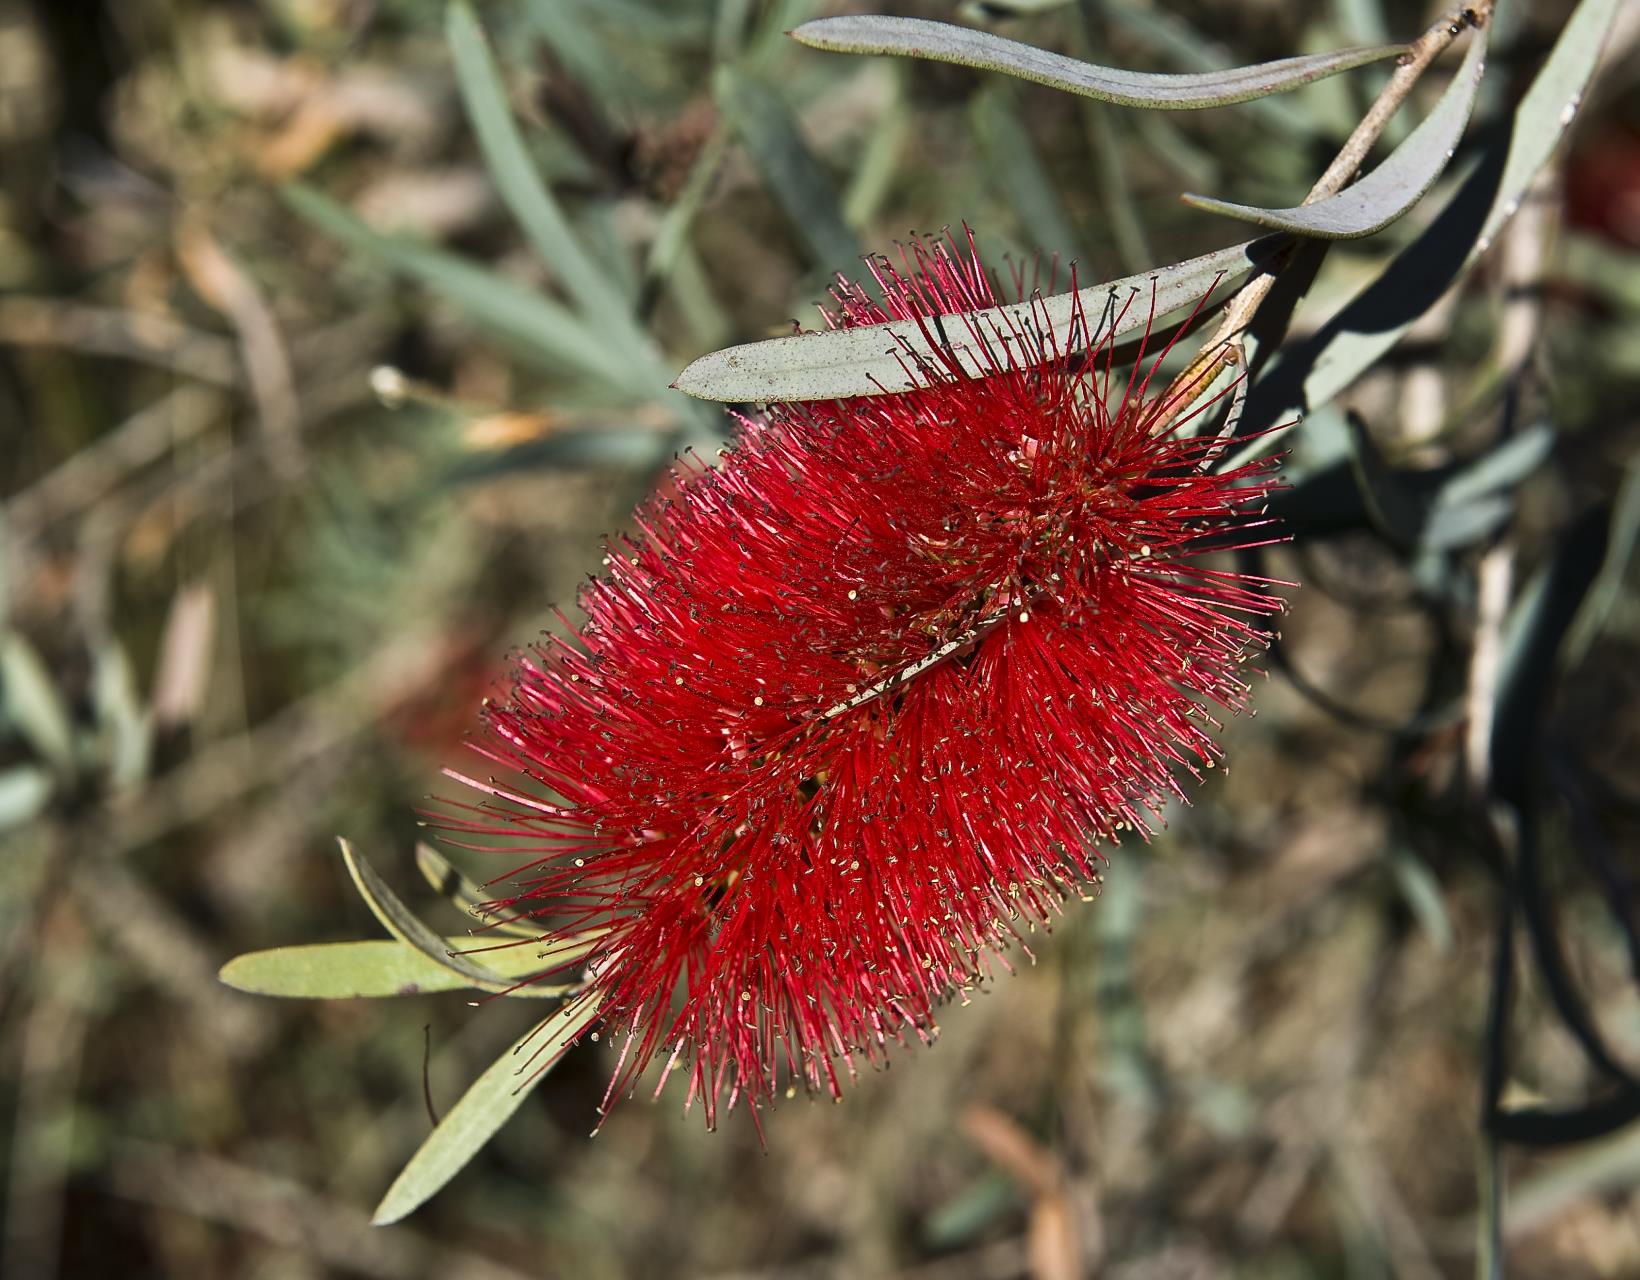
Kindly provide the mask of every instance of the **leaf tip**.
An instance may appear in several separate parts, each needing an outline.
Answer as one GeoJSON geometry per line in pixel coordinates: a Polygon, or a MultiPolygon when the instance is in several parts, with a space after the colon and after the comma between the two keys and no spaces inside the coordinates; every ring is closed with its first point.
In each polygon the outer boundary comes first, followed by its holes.
{"type": "Polygon", "coordinates": [[[242,980],[236,980],[236,974],[242,970],[245,956],[236,956],[220,966],[217,972],[217,978],[219,982],[233,989],[241,991],[247,991],[252,990],[243,984],[242,980]]]}

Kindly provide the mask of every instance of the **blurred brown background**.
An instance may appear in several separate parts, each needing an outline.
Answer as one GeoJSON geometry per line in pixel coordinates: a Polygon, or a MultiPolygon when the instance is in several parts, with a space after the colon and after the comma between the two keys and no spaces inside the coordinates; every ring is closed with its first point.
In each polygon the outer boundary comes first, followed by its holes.
{"type": "MultiPolygon", "coordinates": [[[[1420,567],[1359,530],[1294,543],[1272,566],[1306,583],[1284,628],[1294,668],[1357,714],[1342,718],[1274,673],[1226,743],[1230,764],[1152,845],[1118,852],[1100,901],[1075,911],[1013,979],[944,1017],[941,1041],[857,1082],[839,1107],[794,1102],[766,1118],[766,1149],[740,1115],[713,1135],[672,1094],[622,1103],[595,1141],[586,1137],[611,1063],[598,1046],[575,1051],[472,1167],[404,1226],[372,1231],[368,1210],[428,1129],[422,1073],[440,1110],[523,1028],[527,1014],[454,996],[322,1005],[241,997],[214,975],[238,951],[379,934],[334,852],[344,833],[444,930],[461,921],[419,887],[410,859],[417,812],[512,649],[546,628],[677,448],[718,443],[723,416],[660,390],[665,378],[590,367],[560,277],[513,222],[462,108],[434,0],[0,0],[0,677],[0,1273],[8,1277],[996,1277],[1447,1277],[1473,1272],[1479,1101],[1496,893],[1461,799],[1461,714],[1404,727],[1432,680],[1462,685],[1468,640],[1415,607],[1420,567]]],[[[497,0],[481,6],[532,161],[572,216],[615,313],[639,315],[668,372],[705,350],[810,323],[828,271],[910,232],[969,221],[992,260],[1058,251],[1094,279],[1230,244],[1240,230],[1177,204],[1180,190],[1294,204],[1383,80],[1370,68],[1269,102],[1196,114],[1130,113],[954,69],[805,51],[781,34],[833,0],[497,0]]],[[[1640,434],[1640,71],[1631,12],[1535,213],[1530,300],[1554,455],[1521,489],[1511,544],[1523,582],[1575,510],[1616,493],[1640,434]]],[[[1640,609],[1622,576],[1555,700],[1547,733],[1590,785],[1546,821],[1545,856],[1569,964],[1609,1043],[1640,1063],[1640,1005],[1613,902],[1632,889],[1640,609]],[[1593,839],[1609,850],[1619,895],[1571,851],[1593,839]]],[[[983,22],[1019,39],[1135,67],[1174,71],[1413,35],[1435,10],[1399,0],[963,4],[907,0],[892,11],[983,22]]],[[[1511,1275],[1568,1278],[1640,1276],[1640,1135],[1509,1158],[1511,1275]]],[[[1495,254],[1349,397],[1385,450],[1436,467],[1474,442],[1449,429],[1508,304],[1495,254]]],[[[1597,1081],[1524,971],[1509,1096],[1579,1100],[1597,1081]]],[[[1312,326],[1417,230],[1403,227],[1333,253],[1296,324],[1312,326]]],[[[1523,4],[1493,79],[1506,106],[1570,7],[1523,4]]]]}

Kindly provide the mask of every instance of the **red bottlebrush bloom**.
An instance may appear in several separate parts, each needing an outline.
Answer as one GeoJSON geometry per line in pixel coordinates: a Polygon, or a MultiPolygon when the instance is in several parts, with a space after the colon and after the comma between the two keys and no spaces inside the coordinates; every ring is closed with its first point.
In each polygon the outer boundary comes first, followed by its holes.
{"type": "MultiPolygon", "coordinates": [[[[1111,350],[1076,353],[1041,327],[1015,328],[1036,366],[965,376],[955,364],[911,392],[848,401],[779,405],[750,422],[717,469],[681,462],[674,496],[641,509],[638,536],[611,543],[608,575],[583,589],[586,624],[519,661],[509,698],[490,705],[478,751],[516,779],[467,780],[490,798],[444,824],[485,846],[501,841],[534,857],[503,909],[556,930],[602,929],[583,998],[601,1001],[597,1023],[625,1045],[612,1096],[657,1056],[686,1072],[711,1124],[721,1101],[770,1099],[782,1080],[835,1094],[857,1060],[879,1063],[890,1040],[929,1036],[936,1004],[987,977],[992,956],[1096,877],[1098,843],[1147,826],[1186,774],[1214,763],[1214,713],[1245,704],[1244,661],[1261,647],[1258,618],[1281,607],[1260,582],[1200,563],[1208,544],[1248,543],[1267,489],[1261,464],[1215,475],[1214,440],[1180,437],[1141,362],[1113,396],[1111,350]]],[[[972,247],[913,245],[903,272],[880,260],[873,267],[884,301],[842,284],[832,324],[850,326],[992,308],[998,298],[972,247]]],[[[988,350],[1004,337],[959,319],[988,350]]]]}

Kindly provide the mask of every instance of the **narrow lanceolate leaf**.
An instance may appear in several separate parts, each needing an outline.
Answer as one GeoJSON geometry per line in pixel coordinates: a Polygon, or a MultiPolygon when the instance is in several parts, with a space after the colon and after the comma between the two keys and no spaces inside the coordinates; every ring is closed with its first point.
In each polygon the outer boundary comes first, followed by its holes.
{"type": "Polygon", "coordinates": [[[1392,45],[1294,57],[1257,65],[1201,73],[1167,74],[1135,72],[1091,64],[981,31],[925,19],[871,15],[822,18],[801,25],[790,34],[811,47],[840,52],[911,56],[1000,72],[1060,90],[1127,106],[1156,109],[1194,109],[1240,103],[1283,92],[1359,66],[1397,56],[1406,46],[1392,45]]]}
{"type": "Polygon", "coordinates": [[[786,104],[771,89],[727,64],[718,68],[713,81],[715,102],[750,153],[769,190],[803,238],[815,263],[832,270],[853,264],[862,255],[859,242],[844,220],[840,202],[825,170],[809,148],[786,104]]]}
{"type": "Polygon", "coordinates": [[[528,151],[508,105],[501,75],[478,21],[468,3],[453,3],[447,11],[446,32],[463,101],[498,192],[548,267],[593,326],[603,329],[646,364],[654,361],[652,346],[630,317],[620,291],[585,250],[528,151]]]}
{"type": "Polygon", "coordinates": [[[284,199],[297,214],[362,257],[368,257],[418,281],[480,323],[502,335],[519,348],[556,367],[581,373],[631,397],[630,362],[568,308],[431,244],[374,230],[343,206],[311,188],[294,185],[283,190],[284,199]]]}
{"type": "Polygon", "coordinates": [[[1501,177],[1496,177],[1491,154],[1453,198],[1444,215],[1308,339],[1288,349],[1250,394],[1248,429],[1272,426],[1298,411],[1314,410],[1328,403],[1391,349],[1440,294],[1482,255],[1518,207],[1532,179],[1553,152],[1576,115],[1621,0],[1581,0],[1515,112],[1501,160],[1501,177]],[[1455,228],[1468,238],[1468,249],[1451,247],[1455,228]],[[1482,210],[1469,210],[1477,199],[1485,202],[1482,210]]]}
{"type": "Polygon", "coordinates": [[[1050,331],[1062,350],[1081,350],[1144,329],[1152,319],[1198,301],[1217,283],[1241,276],[1263,257],[1261,242],[1247,242],[1168,267],[1036,301],[986,309],[942,321],[940,326],[906,320],[794,335],[724,349],[697,359],[680,374],[675,387],[699,398],[732,402],[824,400],[887,394],[955,376],[942,361],[956,360],[968,376],[981,376],[1011,357],[1026,358],[1017,344],[1004,341],[1009,333],[1050,331]],[[1072,316],[1086,316],[1085,325],[1072,326],[1072,316]]]}
{"type": "Polygon", "coordinates": [[[518,985],[516,979],[499,978],[496,974],[462,955],[454,954],[446,942],[417,918],[362,856],[356,853],[347,840],[339,840],[342,855],[357,889],[378,920],[389,933],[433,962],[446,968],[466,981],[466,985],[489,991],[511,991],[518,985]]]}
{"type": "Polygon", "coordinates": [[[1359,181],[1335,195],[1311,204],[1275,211],[1187,193],[1182,200],[1195,207],[1281,231],[1327,239],[1360,238],[1382,229],[1414,207],[1446,168],[1471,115],[1485,65],[1487,29],[1479,30],[1456,77],[1432,112],[1383,163],[1359,181]]]}
{"type": "Polygon", "coordinates": [[[433,847],[423,842],[417,844],[415,851],[417,867],[433,889],[466,913],[483,922],[490,931],[515,937],[539,938],[543,931],[529,919],[494,918],[484,906],[493,897],[453,865],[433,847]]]}
{"type": "Polygon", "coordinates": [[[74,761],[73,731],[68,712],[43,661],[22,636],[15,632],[0,632],[0,725],[9,723],[47,762],[64,771],[72,770],[74,761]]]}
{"type": "Polygon", "coordinates": [[[517,1109],[570,1043],[580,1034],[598,1011],[595,999],[582,999],[564,1007],[524,1035],[471,1085],[464,1095],[427,1138],[390,1187],[373,1216],[374,1225],[387,1225],[401,1220],[427,1200],[459,1172],[517,1109]]]}
{"type": "MultiPolygon", "coordinates": [[[[371,940],[278,948],[242,954],[223,966],[218,976],[227,985],[252,994],[281,997],[323,999],[402,996],[473,988],[461,974],[399,941],[371,940]]],[[[572,964],[594,945],[591,937],[539,943],[515,943],[482,951],[483,966],[494,978],[516,980],[572,964]]],[[[443,945],[453,953],[486,946],[484,939],[460,935],[443,938],[443,945]]],[[[564,995],[564,989],[533,985],[518,988],[515,994],[547,997],[564,995]]]]}

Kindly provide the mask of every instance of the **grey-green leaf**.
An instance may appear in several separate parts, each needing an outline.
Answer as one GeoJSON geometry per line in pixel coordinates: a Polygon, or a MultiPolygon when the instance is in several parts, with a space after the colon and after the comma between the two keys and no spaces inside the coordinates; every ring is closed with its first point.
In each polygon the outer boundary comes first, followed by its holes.
{"type": "Polygon", "coordinates": [[[626,358],[568,308],[433,245],[375,231],[342,206],[312,188],[296,185],[284,189],[284,198],[297,213],[359,255],[369,257],[415,279],[519,347],[556,366],[588,375],[613,390],[631,392],[630,368],[626,358]]]}
{"type": "MultiPolygon", "coordinates": [[[[397,940],[371,940],[274,948],[248,953],[230,960],[218,973],[222,982],[241,991],[268,996],[317,999],[388,997],[473,988],[461,974],[397,940]]],[[[567,939],[550,943],[517,943],[483,952],[484,966],[498,979],[517,979],[572,963],[591,949],[591,939],[567,939]]],[[[485,945],[482,939],[457,935],[441,940],[449,951],[462,951],[485,945]]],[[[542,988],[520,988],[520,993],[542,988]]]]}
{"type": "Polygon", "coordinates": [[[54,785],[51,774],[44,769],[31,765],[18,765],[0,772],[0,831],[20,826],[32,820],[43,812],[53,793],[54,785]]]}
{"type": "Polygon", "coordinates": [[[459,0],[447,9],[446,30],[460,91],[489,172],[500,195],[547,265],[578,305],[589,324],[605,330],[646,364],[653,362],[653,347],[629,316],[625,299],[582,245],[530,155],[508,105],[502,78],[478,21],[468,4],[459,0]]]}
{"type": "Polygon", "coordinates": [[[398,1222],[426,1201],[460,1171],[518,1108],[566,1048],[597,1015],[597,1002],[590,997],[572,1002],[529,1031],[479,1077],[431,1133],[392,1184],[372,1217],[375,1226],[398,1222]]]}
{"type": "MultiPolygon", "coordinates": [[[[1386,317],[1384,297],[1431,288],[1428,276],[1439,238],[1451,232],[1439,224],[1402,252],[1391,266],[1327,321],[1315,337],[1281,358],[1250,395],[1250,430],[1280,422],[1295,410],[1312,410],[1324,406],[1397,343],[1423,311],[1401,308],[1386,317]]],[[[1455,279],[1477,260],[1514,213],[1533,178],[1554,151],[1577,112],[1621,0],[1581,0],[1515,112],[1500,177],[1483,189],[1488,205],[1476,237],[1461,262],[1452,266],[1449,279],[1455,279]]],[[[1447,276],[1435,284],[1444,289],[1447,276]]],[[[1453,203],[1466,199],[1461,191],[1453,203]]]]}
{"type": "Polygon", "coordinates": [[[1003,73],[1060,90],[1127,106],[1155,109],[1196,109],[1244,102],[1293,89],[1330,75],[1399,55],[1406,46],[1395,45],[1355,49],[1289,58],[1262,64],[1201,73],[1165,74],[1134,72],[1087,63],[985,32],[931,20],[873,15],[848,15],[818,19],[801,25],[791,33],[798,41],[819,49],[860,54],[891,54],[917,57],[1003,73]]]}
{"type": "Polygon", "coordinates": [[[803,238],[815,263],[832,271],[857,261],[862,252],[857,238],[845,222],[839,200],[830,179],[809,148],[786,104],[768,87],[727,64],[716,69],[713,84],[716,103],[750,153],[769,190],[803,238]]]}
{"type": "Polygon", "coordinates": [[[509,992],[516,988],[519,994],[532,994],[528,988],[518,987],[517,981],[497,977],[495,973],[458,954],[452,954],[446,942],[411,912],[373,868],[343,839],[339,843],[346,866],[360,894],[384,928],[403,943],[464,979],[467,985],[486,991],[509,992]]]}
{"type": "Polygon", "coordinates": [[[528,919],[496,918],[484,910],[483,904],[492,897],[429,844],[417,843],[415,854],[418,869],[434,890],[464,912],[485,923],[487,929],[515,937],[539,938],[542,930],[528,919]]]}
{"type": "Polygon", "coordinates": [[[887,394],[955,376],[938,360],[953,357],[968,376],[980,376],[1012,358],[1019,345],[1013,334],[1050,330],[1062,349],[1081,349],[1143,329],[1152,320],[1201,299],[1217,283],[1238,277],[1262,259],[1262,242],[1251,241],[1147,273],[1125,277],[1079,291],[946,318],[939,347],[916,321],[893,321],[875,325],[794,335],[729,348],[698,358],[680,374],[675,387],[699,398],[735,402],[816,400],[887,394]],[[1087,323],[1073,332],[1073,317],[1080,312],[1087,323]]]}
{"type": "Polygon", "coordinates": [[[45,665],[36,652],[18,632],[0,632],[0,713],[44,759],[62,771],[72,771],[74,764],[73,730],[67,709],[45,665]]]}
{"type": "Polygon", "coordinates": [[[1461,68],[1434,109],[1392,154],[1362,179],[1335,195],[1311,204],[1275,211],[1188,193],[1181,198],[1192,206],[1276,230],[1327,239],[1351,239],[1373,234],[1402,216],[1418,202],[1446,168],[1471,115],[1485,65],[1487,29],[1478,30],[1461,68]]]}

